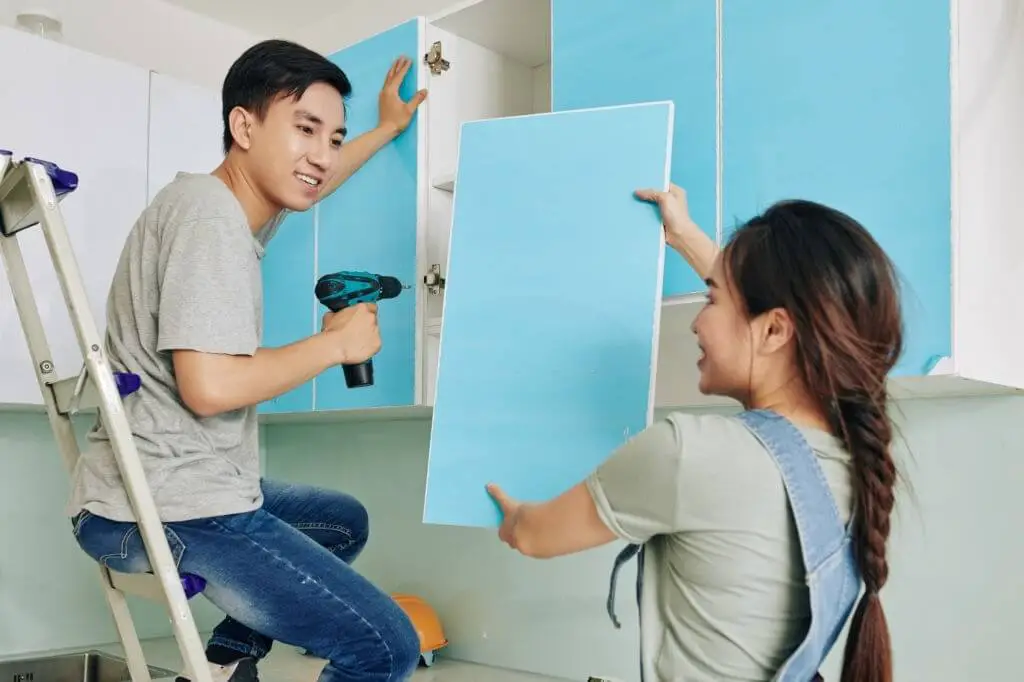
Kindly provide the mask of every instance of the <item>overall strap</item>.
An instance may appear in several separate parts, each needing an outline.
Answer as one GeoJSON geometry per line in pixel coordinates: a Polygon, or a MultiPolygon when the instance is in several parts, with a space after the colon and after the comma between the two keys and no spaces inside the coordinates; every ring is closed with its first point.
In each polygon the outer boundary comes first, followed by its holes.
{"type": "MultiPolygon", "coordinates": [[[[615,613],[615,599],[617,587],[618,574],[622,567],[634,557],[642,554],[643,546],[638,544],[628,544],[616,557],[611,574],[609,591],[606,606],[607,612],[615,628],[620,629],[621,625],[615,613]]],[[[642,563],[638,565],[638,571],[637,578],[638,582],[637,589],[639,599],[642,588],[642,563]]]]}
{"type": "Polygon", "coordinates": [[[824,474],[811,447],[798,429],[786,418],[765,409],[742,412],[737,418],[754,434],[770,453],[780,470],[794,517],[806,571],[810,573],[817,569],[823,561],[833,554],[845,540],[847,531],[841,520],[837,506],[824,474]]]}

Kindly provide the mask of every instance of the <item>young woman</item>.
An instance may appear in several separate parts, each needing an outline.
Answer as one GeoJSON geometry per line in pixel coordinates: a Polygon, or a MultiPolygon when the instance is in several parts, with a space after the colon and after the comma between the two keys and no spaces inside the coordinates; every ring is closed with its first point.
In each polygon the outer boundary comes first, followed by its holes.
{"type": "Polygon", "coordinates": [[[673,186],[668,193],[642,189],[636,196],[659,205],[668,242],[708,281],[708,299],[692,326],[702,353],[698,363],[701,392],[733,397],[746,409],[737,416],[673,414],[629,441],[580,484],[543,505],[518,503],[493,484],[487,488],[505,514],[498,537],[527,556],[551,557],[579,551],[620,539],[630,543],[616,562],[608,604],[612,619],[616,571],[631,555],[639,554],[642,680],[696,680],[812,680],[857,603],[844,653],[842,682],[890,682],[892,675],[889,634],[878,594],[887,580],[886,546],[896,470],[889,450],[893,431],[887,414],[886,377],[902,351],[902,324],[894,267],[863,226],[839,211],[808,201],[779,202],[735,231],[721,252],[690,219],[683,190],[673,186]]]}

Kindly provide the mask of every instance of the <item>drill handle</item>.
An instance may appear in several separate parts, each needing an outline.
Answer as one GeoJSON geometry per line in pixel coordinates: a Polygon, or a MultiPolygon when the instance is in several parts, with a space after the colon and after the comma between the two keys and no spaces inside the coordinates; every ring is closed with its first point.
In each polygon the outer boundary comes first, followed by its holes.
{"type": "Polygon", "coordinates": [[[342,367],[346,384],[348,388],[355,388],[373,385],[374,381],[373,363],[372,358],[358,364],[346,365],[342,367]]]}

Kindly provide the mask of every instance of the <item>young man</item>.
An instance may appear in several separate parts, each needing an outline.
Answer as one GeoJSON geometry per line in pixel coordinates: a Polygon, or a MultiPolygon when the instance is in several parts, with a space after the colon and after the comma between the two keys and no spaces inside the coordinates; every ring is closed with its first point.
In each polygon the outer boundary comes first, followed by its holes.
{"type": "MultiPolygon", "coordinates": [[[[393,600],[349,567],[369,537],[366,509],[344,493],[261,480],[255,405],[300,385],[330,367],[364,361],[381,348],[374,305],[362,305],[324,317],[322,332],[282,348],[260,348],[262,313],[260,257],[286,211],[306,211],[348,178],[380,148],[402,132],[425,97],[423,90],[406,103],[397,92],[412,62],[399,57],[387,75],[379,98],[380,126],[345,145],[345,100],[352,88],[345,74],[324,57],[291,42],[270,40],[251,47],[231,66],[223,84],[224,162],[210,174],[179,174],[142,213],[128,238],[113,278],[108,304],[107,348],[113,368],[142,376],[141,390],[124,401],[140,456],[180,572],[200,575],[209,583],[204,594],[228,616],[215,630],[206,652],[216,681],[256,682],[256,662],[268,653],[273,639],[290,643],[328,661],[319,681],[405,680],[419,661],[419,640],[410,622],[393,600]]],[[[105,432],[98,423],[74,473],[69,509],[77,541],[86,553],[118,572],[143,572],[151,569],[105,432]]]]}

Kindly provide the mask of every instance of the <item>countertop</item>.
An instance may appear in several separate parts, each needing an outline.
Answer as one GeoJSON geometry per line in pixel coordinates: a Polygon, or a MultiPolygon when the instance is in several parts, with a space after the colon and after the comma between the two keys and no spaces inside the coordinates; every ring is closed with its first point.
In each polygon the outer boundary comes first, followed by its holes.
{"type": "MultiPolygon", "coordinates": [[[[420,666],[411,678],[413,682],[566,682],[565,678],[558,678],[486,666],[454,660],[445,659],[442,652],[431,667],[420,666]]],[[[320,671],[324,664],[323,660],[303,655],[298,649],[276,642],[270,655],[260,663],[259,672],[261,682],[315,682],[320,671]]],[[[172,637],[144,640],[143,647],[149,665],[177,671],[181,670],[181,659],[176,643],[172,637]]],[[[94,648],[123,658],[123,651],[119,643],[94,648]]]]}

